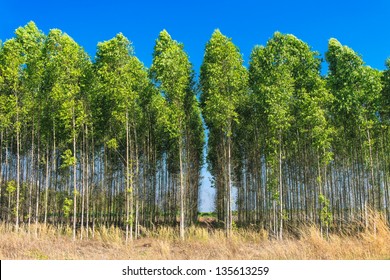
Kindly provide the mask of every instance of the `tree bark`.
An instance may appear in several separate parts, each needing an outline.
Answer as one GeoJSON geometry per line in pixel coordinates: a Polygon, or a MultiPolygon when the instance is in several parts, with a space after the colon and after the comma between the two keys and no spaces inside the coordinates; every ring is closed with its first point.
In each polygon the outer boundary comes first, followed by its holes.
{"type": "Polygon", "coordinates": [[[77,177],[76,162],[76,131],[74,106],[72,109],[72,124],[73,144],[73,205],[73,241],[77,240],[76,239],[76,232],[77,212],[77,177]]]}

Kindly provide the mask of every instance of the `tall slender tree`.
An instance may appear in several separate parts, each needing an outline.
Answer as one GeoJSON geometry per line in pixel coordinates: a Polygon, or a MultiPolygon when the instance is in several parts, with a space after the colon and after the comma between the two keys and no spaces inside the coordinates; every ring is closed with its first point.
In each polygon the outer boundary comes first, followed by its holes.
{"type": "MultiPolygon", "coordinates": [[[[330,135],[331,131],[327,124],[325,107],[329,99],[319,72],[320,61],[316,53],[311,51],[308,45],[292,35],[285,35],[277,32],[267,43],[266,47],[255,47],[252,52],[250,66],[250,83],[253,94],[256,115],[255,123],[259,118],[263,119],[262,126],[263,132],[266,136],[264,143],[259,145],[264,147],[264,156],[267,160],[267,175],[268,189],[272,192],[272,196],[279,205],[279,225],[278,234],[281,239],[283,235],[283,224],[285,219],[288,202],[286,196],[292,196],[290,187],[285,185],[286,170],[283,163],[283,158],[293,162],[295,157],[300,160],[295,164],[299,166],[304,155],[298,154],[289,159],[287,155],[292,154],[294,150],[302,151],[305,155],[310,152],[307,148],[312,146],[315,155],[326,165],[329,161],[330,151],[330,135]]],[[[314,176],[319,180],[322,169],[318,169],[314,176]]],[[[319,183],[319,193],[321,193],[321,184],[319,183]]],[[[274,231],[278,230],[274,222],[274,231]]],[[[318,167],[319,163],[313,162],[318,167]]]]}
{"type": "Polygon", "coordinates": [[[247,93],[247,71],[243,65],[242,57],[237,47],[233,44],[231,40],[222,34],[219,30],[215,30],[207,44],[200,74],[201,94],[201,104],[206,124],[209,130],[209,148],[208,152],[209,164],[212,165],[210,169],[216,183],[220,188],[216,189],[218,193],[223,195],[222,205],[218,204],[218,212],[224,212],[226,234],[230,237],[232,226],[232,161],[231,157],[232,145],[232,137],[234,126],[238,120],[238,115],[237,108],[240,104],[247,93]],[[213,159],[218,159],[216,163],[213,159]]]}
{"type": "Polygon", "coordinates": [[[24,56],[23,58],[20,44],[14,39],[10,39],[5,42],[2,48],[0,60],[0,71],[3,83],[3,89],[2,91],[10,108],[10,119],[13,124],[12,130],[15,134],[16,140],[16,193],[15,220],[15,228],[18,232],[20,217],[20,189],[21,181],[20,158],[20,142],[22,122],[24,115],[22,103],[23,95],[23,89],[21,81],[21,78],[25,61],[24,56]]]}
{"type": "MultiPolygon", "coordinates": [[[[113,148],[118,149],[117,143],[124,139],[125,143],[125,155],[123,158],[125,162],[126,192],[126,240],[133,240],[134,216],[134,206],[138,204],[138,199],[134,202],[137,181],[139,173],[139,160],[138,149],[139,136],[138,129],[141,123],[142,114],[141,109],[141,95],[144,94],[148,87],[147,74],[143,66],[133,54],[133,51],[129,40],[120,33],[115,38],[99,44],[95,66],[99,84],[98,98],[105,101],[101,103],[101,112],[106,112],[109,122],[105,124],[100,128],[108,139],[104,140],[113,148]],[[107,131],[112,132],[107,135],[107,131]]],[[[136,228],[138,223],[136,218],[136,228]]]]}
{"type": "Polygon", "coordinates": [[[186,113],[185,109],[187,92],[191,91],[192,79],[192,67],[187,55],[183,49],[183,45],[173,40],[166,30],[161,31],[154,47],[153,62],[150,71],[152,79],[158,87],[165,98],[167,106],[168,114],[166,124],[166,128],[178,151],[179,162],[180,208],[180,236],[183,240],[185,236],[186,211],[185,198],[187,192],[186,188],[187,186],[184,176],[189,174],[184,169],[184,163],[188,163],[188,157],[185,151],[185,142],[188,141],[186,131],[186,113]]]}
{"type": "Polygon", "coordinates": [[[42,106],[38,99],[42,91],[43,77],[43,51],[45,36],[37,27],[34,22],[29,22],[26,26],[18,28],[15,32],[16,36],[16,41],[21,45],[21,55],[25,60],[21,82],[23,83],[24,95],[24,105],[26,113],[26,122],[27,130],[31,132],[30,147],[25,147],[25,155],[30,148],[31,158],[30,160],[31,164],[29,175],[28,213],[28,225],[30,231],[30,227],[32,218],[32,209],[33,203],[32,198],[35,185],[35,180],[38,176],[37,170],[40,169],[35,159],[40,157],[36,155],[37,145],[40,128],[40,121],[42,106]]]}
{"type": "MultiPolygon", "coordinates": [[[[351,212],[347,213],[345,205],[341,205],[344,210],[344,219],[348,220],[352,218],[353,210],[360,209],[360,214],[365,217],[366,226],[368,226],[368,207],[379,210],[380,206],[380,188],[376,181],[374,171],[374,156],[373,133],[376,129],[379,123],[378,114],[379,110],[378,106],[381,89],[382,87],[380,73],[369,67],[364,65],[362,58],[347,46],[343,46],[335,39],[330,39],[326,55],[326,59],[329,64],[329,73],[327,79],[327,85],[334,98],[331,108],[332,120],[334,125],[337,129],[337,142],[334,143],[337,163],[341,165],[340,168],[345,169],[349,169],[354,165],[360,168],[363,166],[368,173],[368,180],[362,180],[355,185],[346,182],[342,189],[344,193],[358,193],[360,197],[360,205],[350,205],[351,212]],[[362,150],[361,155],[354,157],[353,150],[362,150]]],[[[343,199],[343,204],[352,203],[344,194],[343,199]]],[[[344,173],[343,177],[346,181],[350,181],[350,177],[348,173],[344,173]]]]}
{"type": "MultiPolygon", "coordinates": [[[[77,209],[77,196],[79,195],[77,175],[77,140],[82,127],[86,119],[83,104],[82,89],[84,70],[88,62],[88,57],[81,47],[68,35],[57,29],[53,29],[49,33],[45,49],[47,58],[47,62],[46,67],[48,83],[48,90],[49,98],[53,101],[47,106],[55,106],[55,111],[58,115],[52,117],[53,126],[52,129],[57,130],[59,134],[63,136],[65,150],[63,156],[63,166],[67,166],[72,168],[73,203],[73,239],[76,239],[77,209]]],[[[49,186],[46,178],[46,193],[49,186]]],[[[47,203],[47,195],[44,203],[47,203]]],[[[46,133],[51,135],[52,131],[46,133]]],[[[55,148],[52,153],[56,153],[55,148]]],[[[54,134],[52,140],[54,142],[54,134]]]]}

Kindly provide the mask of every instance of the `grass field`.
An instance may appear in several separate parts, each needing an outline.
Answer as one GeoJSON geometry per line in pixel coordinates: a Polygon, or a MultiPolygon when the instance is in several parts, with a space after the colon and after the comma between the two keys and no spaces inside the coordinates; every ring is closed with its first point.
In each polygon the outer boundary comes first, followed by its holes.
{"type": "Polygon", "coordinates": [[[178,240],[177,228],[162,227],[150,232],[145,231],[142,238],[125,244],[122,230],[114,228],[103,228],[89,233],[89,239],[72,241],[72,233],[71,228],[63,228],[59,229],[51,226],[38,225],[38,228],[32,227],[29,233],[26,228],[20,229],[18,233],[11,230],[4,224],[0,226],[0,259],[58,259],[62,260],[73,259],[109,260],[132,259],[167,260],[178,259],[191,260],[200,259],[204,260],[213,259],[265,259],[286,260],[329,259],[339,260],[344,259],[390,259],[390,230],[381,219],[376,219],[375,226],[357,234],[331,234],[328,239],[321,236],[319,229],[314,227],[307,227],[299,230],[299,236],[288,236],[282,240],[271,239],[266,231],[236,229],[230,239],[225,238],[223,230],[218,229],[212,230],[202,227],[194,227],[188,228],[185,241],[178,240]]]}

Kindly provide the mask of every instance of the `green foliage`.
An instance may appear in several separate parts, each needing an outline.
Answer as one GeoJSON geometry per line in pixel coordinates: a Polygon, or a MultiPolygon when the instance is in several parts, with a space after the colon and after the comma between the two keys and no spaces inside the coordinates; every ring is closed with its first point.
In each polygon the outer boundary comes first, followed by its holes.
{"type": "Polygon", "coordinates": [[[172,39],[166,30],[161,31],[154,47],[153,62],[150,72],[151,77],[162,91],[168,102],[179,108],[183,107],[183,103],[186,91],[189,86],[191,75],[191,70],[192,66],[189,61],[187,55],[183,49],[183,45],[172,39]]]}
{"type": "Polygon", "coordinates": [[[348,220],[362,214],[365,203],[374,210],[388,212],[389,143],[390,131],[390,59],[386,63],[387,69],[382,72],[365,65],[363,59],[350,48],[342,45],[335,39],[330,39],[326,59],[330,68],[323,78],[320,73],[321,57],[304,42],[292,35],[276,32],[265,46],[256,46],[251,53],[248,71],[243,65],[243,60],[238,48],[218,30],[213,33],[206,46],[198,85],[184,45],[172,39],[166,30],[161,31],[154,47],[152,67],[148,71],[135,56],[131,42],[121,32],[110,40],[98,44],[96,58],[93,64],[85,52],[70,36],[58,29],[52,29],[46,37],[33,22],[15,30],[15,37],[0,44],[0,136],[3,195],[1,203],[10,207],[1,213],[2,217],[11,220],[17,217],[24,222],[47,207],[49,216],[62,209],[66,218],[78,208],[68,196],[81,197],[78,204],[95,208],[84,209],[98,222],[123,222],[129,208],[130,224],[146,224],[162,220],[174,223],[180,213],[177,196],[179,177],[185,190],[183,207],[189,207],[184,212],[196,222],[205,132],[209,132],[207,155],[213,185],[216,189],[217,213],[202,214],[224,221],[228,212],[228,192],[233,185],[237,190],[237,216],[240,225],[246,223],[278,230],[278,225],[293,223],[304,219],[328,226],[333,222],[332,212],[348,220]],[[136,210],[143,221],[135,221],[136,210]],[[202,112],[207,128],[203,129],[202,112]]]}
{"type": "Polygon", "coordinates": [[[62,161],[61,168],[67,168],[74,165],[76,163],[76,159],[74,155],[73,157],[72,150],[68,149],[64,151],[65,152],[61,155],[62,161]]]}
{"type": "Polygon", "coordinates": [[[96,76],[95,94],[91,97],[94,104],[94,121],[99,132],[103,137],[110,148],[117,149],[119,145],[118,140],[125,135],[126,123],[140,124],[142,119],[141,101],[142,97],[149,85],[147,78],[147,73],[142,64],[133,54],[133,49],[129,40],[119,32],[113,39],[98,44],[98,48],[94,68],[94,72],[96,76]],[[105,118],[104,122],[100,121],[105,118]]]}
{"type": "Polygon", "coordinates": [[[324,225],[329,226],[333,219],[333,217],[332,213],[330,209],[330,201],[322,194],[320,194],[318,198],[319,203],[321,207],[320,217],[321,221],[324,225]]]}
{"type": "Polygon", "coordinates": [[[198,212],[198,216],[201,217],[216,217],[216,213],[214,212],[198,212]]]}
{"type": "Polygon", "coordinates": [[[235,221],[232,221],[232,229],[233,231],[237,231],[238,229],[238,227],[235,221]]]}
{"type": "Polygon", "coordinates": [[[326,89],[325,84],[320,75],[320,60],[317,53],[312,51],[308,45],[292,35],[276,32],[272,38],[268,41],[266,46],[256,46],[252,51],[249,70],[249,84],[252,91],[250,98],[251,102],[249,106],[256,116],[249,115],[247,122],[256,127],[253,131],[259,131],[264,134],[265,138],[260,138],[259,147],[263,147],[265,155],[271,171],[267,178],[270,189],[277,187],[279,179],[277,171],[280,159],[289,160],[280,154],[285,147],[288,151],[303,149],[309,145],[315,150],[324,165],[328,164],[332,158],[331,143],[333,132],[332,127],[328,124],[326,107],[330,104],[332,97],[326,89]]]}
{"type": "Polygon", "coordinates": [[[150,76],[162,94],[165,98],[165,103],[161,99],[158,105],[159,107],[159,119],[173,140],[174,139],[178,138],[183,134],[184,124],[184,110],[186,94],[191,84],[191,78],[192,66],[188,59],[187,55],[183,49],[183,45],[172,39],[166,30],[161,31],[154,47],[153,62],[150,71],[150,76]]]}
{"type": "Polygon", "coordinates": [[[11,180],[7,182],[6,191],[9,195],[13,194],[16,190],[16,184],[15,180],[11,180]]]}
{"type": "Polygon", "coordinates": [[[62,212],[63,212],[65,217],[67,218],[69,217],[71,212],[73,208],[73,199],[65,197],[62,208],[62,212]]]}
{"type": "Polygon", "coordinates": [[[353,50],[346,46],[342,46],[336,39],[330,39],[328,50],[326,54],[326,59],[329,64],[329,74],[327,80],[327,84],[334,97],[331,108],[333,114],[335,119],[335,125],[342,125],[345,129],[349,130],[350,135],[354,137],[353,128],[357,125],[365,128],[370,129],[374,123],[378,121],[377,116],[380,93],[382,88],[381,81],[381,74],[376,70],[364,65],[360,56],[356,54],[353,50]]]}
{"type": "Polygon", "coordinates": [[[381,77],[383,87],[382,89],[380,101],[380,108],[379,108],[381,119],[387,127],[390,125],[390,58],[386,60],[386,69],[381,77]]]}
{"type": "Polygon", "coordinates": [[[243,65],[243,59],[237,47],[233,44],[231,40],[222,34],[219,30],[215,30],[211,38],[206,45],[205,53],[200,73],[200,82],[202,93],[200,98],[203,115],[208,128],[222,129],[230,137],[232,133],[232,124],[238,122],[238,114],[237,109],[247,92],[247,71],[243,65]]]}
{"type": "Polygon", "coordinates": [[[114,149],[114,150],[118,149],[118,143],[116,139],[114,138],[111,139],[106,142],[107,147],[110,149],[114,149]]]}
{"type": "Polygon", "coordinates": [[[87,120],[87,115],[85,111],[86,106],[84,104],[85,100],[86,87],[85,73],[92,66],[89,58],[82,48],[68,35],[57,29],[51,29],[48,35],[43,48],[44,70],[43,77],[45,85],[39,97],[39,101],[43,104],[43,109],[42,123],[43,133],[46,139],[52,139],[54,130],[59,138],[63,138],[67,144],[72,143],[77,136],[83,125],[87,120]]]}

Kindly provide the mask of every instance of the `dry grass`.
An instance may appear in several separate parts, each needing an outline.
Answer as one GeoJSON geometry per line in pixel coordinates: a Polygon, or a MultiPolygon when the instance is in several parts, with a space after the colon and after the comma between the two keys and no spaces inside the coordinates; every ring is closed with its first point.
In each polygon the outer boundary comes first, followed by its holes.
{"type": "Polygon", "coordinates": [[[94,237],[87,239],[72,241],[71,228],[55,228],[51,226],[45,227],[41,225],[36,228],[31,228],[30,234],[26,229],[22,229],[17,233],[12,231],[5,225],[0,225],[0,259],[58,259],[62,260],[73,259],[158,259],[162,260],[179,259],[278,259],[336,259],[390,259],[390,230],[380,218],[374,217],[371,228],[354,236],[346,235],[330,235],[328,239],[323,238],[317,228],[309,227],[300,231],[300,237],[287,237],[283,240],[272,240],[264,230],[257,232],[253,230],[236,230],[230,239],[226,239],[222,230],[209,231],[205,228],[195,227],[188,228],[187,238],[184,242],[177,238],[178,234],[177,229],[165,227],[146,233],[146,237],[125,244],[123,232],[115,228],[103,228],[94,232],[94,237]]]}

